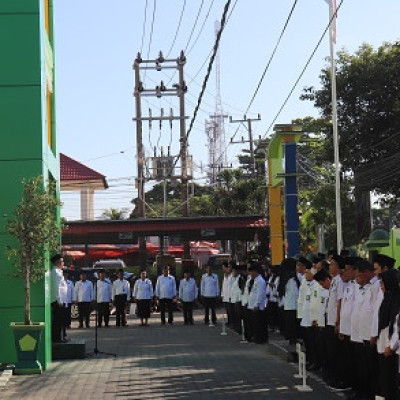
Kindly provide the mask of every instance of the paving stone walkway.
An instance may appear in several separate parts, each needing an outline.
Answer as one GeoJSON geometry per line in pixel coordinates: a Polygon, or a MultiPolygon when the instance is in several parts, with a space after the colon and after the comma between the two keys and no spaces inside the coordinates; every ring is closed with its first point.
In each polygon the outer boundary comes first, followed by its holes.
{"type": "MultiPolygon", "coordinates": [[[[117,358],[100,355],[80,360],[54,362],[50,370],[39,376],[13,376],[0,393],[1,400],[92,400],[119,399],[156,400],[207,399],[248,400],[269,398],[274,399],[340,399],[337,395],[331,392],[321,382],[311,379],[307,382],[314,390],[310,393],[300,393],[294,387],[302,382],[292,376],[296,373],[296,366],[286,363],[285,354],[280,348],[281,342],[272,338],[269,345],[240,344],[240,337],[228,330],[228,336],[221,336],[221,325],[212,328],[202,324],[201,314],[196,314],[194,326],[182,326],[182,314],[176,313],[174,324],[162,326],[156,313],[150,320],[150,327],[140,327],[133,316],[129,317],[129,326],[122,328],[111,327],[99,329],[98,350],[116,353],[117,358]]],[[[94,347],[94,329],[76,329],[75,323],[69,333],[71,338],[78,338],[87,340],[87,351],[92,351],[94,347]]]]}

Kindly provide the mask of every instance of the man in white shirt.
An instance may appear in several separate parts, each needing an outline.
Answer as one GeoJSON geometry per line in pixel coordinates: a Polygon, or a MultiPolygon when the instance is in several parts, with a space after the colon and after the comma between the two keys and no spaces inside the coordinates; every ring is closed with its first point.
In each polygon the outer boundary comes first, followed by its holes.
{"type": "Polygon", "coordinates": [[[64,269],[63,273],[64,279],[67,285],[67,295],[66,299],[67,301],[66,309],[67,307],[66,314],[66,324],[65,328],[71,328],[71,307],[73,302],[74,292],[74,284],[69,278],[69,271],[64,269]]]}
{"type": "Polygon", "coordinates": [[[164,265],[162,274],[158,277],[155,290],[155,294],[160,306],[161,322],[164,326],[166,321],[165,316],[166,309],[168,309],[168,323],[171,324],[173,323],[173,313],[174,301],[176,298],[176,294],[177,290],[175,277],[169,274],[169,267],[164,265]]]}
{"type": "Polygon", "coordinates": [[[83,323],[84,319],[86,328],[90,328],[90,322],[91,304],[94,300],[94,290],[92,282],[88,281],[86,278],[86,273],[83,269],[80,272],[80,280],[75,283],[74,297],[75,303],[79,304],[78,305],[79,317],[79,328],[83,328],[83,323]]]}
{"type": "Polygon", "coordinates": [[[127,303],[130,299],[131,292],[130,291],[130,286],[128,281],[124,279],[123,274],[123,269],[119,269],[117,275],[117,279],[113,282],[112,291],[112,301],[116,308],[116,326],[123,326],[123,327],[127,326],[126,313],[126,307],[127,303]]]}
{"type": "Polygon", "coordinates": [[[97,326],[102,327],[103,318],[105,327],[109,327],[110,303],[112,300],[112,285],[106,278],[105,270],[99,270],[99,279],[96,284],[96,296],[98,317],[97,326]]]}
{"type": "Polygon", "coordinates": [[[247,308],[251,313],[251,325],[252,339],[255,343],[260,344],[265,343],[268,339],[268,332],[265,315],[266,297],[266,283],[264,279],[261,275],[262,271],[261,266],[254,262],[249,268],[251,279],[249,286],[249,296],[247,308]]]}
{"type": "Polygon", "coordinates": [[[239,334],[241,333],[241,312],[240,314],[242,293],[241,287],[242,289],[245,283],[244,278],[240,275],[239,270],[239,266],[235,264],[232,267],[232,274],[230,290],[230,306],[232,318],[232,326],[235,331],[239,334]]]}
{"type": "Polygon", "coordinates": [[[60,283],[63,277],[62,269],[64,265],[64,261],[61,254],[57,254],[52,256],[50,260],[52,264],[51,277],[51,300],[52,322],[52,342],[61,342],[61,337],[62,325],[63,313],[61,307],[61,303],[59,289],[60,283]]]}
{"type": "Polygon", "coordinates": [[[198,289],[195,280],[192,278],[189,270],[184,270],[184,279],[181,280],[179,286],[179,299],[181,300],[183,309],[184,323],[186,325],[190,324],[192,325],[194,324],[193,315],[193,305],[198,296],[198,289]]]}
{"type": "Polygon", "coordinates": [[[221,297],[226,313],[228,321],[227,322],[228,325],[231,325],[232,321],[232,318],[230,306],[230,289],[232,281],[232,270],[231,266],[228,262],[224,262],[223,266],[222,267],[224,274],[221,291],[221,297]]]}
{"type": "Polygon", "coordinates": [[[216,300],[220,293],[219,290],[219,280],[217,275],[212,272],[212,267],[208,265],[206,268],[206,273],[202,275],[201,284],[201,289],[200,289],[202,301],[205,308],[205,316],[204,323],[209,325],[209,314],[211,308],[211,316],[213,324],[216,324],[217,321],[216,316],[216,300]]]}

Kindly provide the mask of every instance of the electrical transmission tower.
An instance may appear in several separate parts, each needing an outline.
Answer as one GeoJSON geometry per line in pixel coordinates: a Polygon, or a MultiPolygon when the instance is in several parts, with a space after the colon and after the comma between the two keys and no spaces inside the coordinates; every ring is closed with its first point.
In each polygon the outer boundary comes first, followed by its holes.
{"type": "MultiPolygon", "coordinates": [[[[218,49],[215,60],[216,82],[216,91],[215,114],[210,115],[210,119],[205,121],[205,130],[208,140],[208,147],[209,151],[208,160],[208,173],[207,173],[210,184],[215,184],[218,172],[227,165],[227,154],[225,150],[226,139],[225,137],[224,120],[228,115],[224,114],[221,100],[220,79],[220,50],[218,49]]],[[[220,29],[220,21],[215,21],[215,34],[216,36],[220,29]]]]}
{"type": "MultiPolygon", "coordinates": [[[[145,183],[144,168],[145,160],[142,131],[143,127],[143,121],[148,121],[151,128],[152,121],[159,121],[161,130],[162,121],[169,121],[172,129],[172,122],[178,119],[180,127],[180,150],[179,154],[181,171],[179,175],[174,175],[174,167],[173,158],[168,152],[168,157],[163,154],[159,157],[155,154],[153,158],[156,166],[154,174],[150,179],[161,180],[172,179],[181,179],[182,185],[182,213],[185,217],[189,215],[188,192],[188,182],[191,177],[192,173],[188,171],[191,167],[187,149],[186,125],[185,106],[185,95],[187,91],[187,87],[184,78],[183,68],[186,62],[186,58],[182,50],[179,57],[175,59],[165,59],[160,51],[158,58],[146,60],[142,58],[140,53],[138,53],[133,65],[135,73],[135,86],[134,93],[136,109],[136,117],[132,119],[136,122],[137,166],[137,177],[138,201],[137,205],[139,218],[145,218],[145,183]],[[153,116],[150,109],[148,116],[142,116],[142,98],[147,96],[160,98],[163,96],[177,96],[179,99],[179,116],[174,116],[171,109],[170,115],[164,116],[162,108],[160,116],[153,116]],[[141,71],[151,70],[160,71],[163,69],[177,69],[179,74],[179,82],[175,84],[169,89],[162,80],[155,88],[145,88],[141,76],[141,71]]],[[[139,251],[140,263],[142,267],[146,267],[146,240],[143,236],[139,238],[139,251]]]]}

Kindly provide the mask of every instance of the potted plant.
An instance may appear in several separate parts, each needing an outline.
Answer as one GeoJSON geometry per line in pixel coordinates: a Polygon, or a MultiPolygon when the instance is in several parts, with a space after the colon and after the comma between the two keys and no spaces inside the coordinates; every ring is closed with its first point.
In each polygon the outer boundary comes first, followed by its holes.
{"type": "Polygon", "coordinates": [[[44,278],[49,253],[59,248],[60,240],[60,226],[57,215],[57,208],[60,204],[56,194],[54,181],[45,185],[43,180],[40,176],[22,180],[23,190],[22,199],[15,208],[12,219],[6,217],[6,230],[8,234],[15,238],[17,243],[15,247],[7,246],[7,256],[15,266],[15,271],[11,276],[23,278],[24,282],[25,301],[24,312],[24,321],[10,323],[14,333],[18,361],[14,372],[20,374],[37,374],[42,372],[42,368],[37,356],[41,334],[44,328],[44,322],[32,322],[30,305],[31,297],[31,284],[44,278]]]}

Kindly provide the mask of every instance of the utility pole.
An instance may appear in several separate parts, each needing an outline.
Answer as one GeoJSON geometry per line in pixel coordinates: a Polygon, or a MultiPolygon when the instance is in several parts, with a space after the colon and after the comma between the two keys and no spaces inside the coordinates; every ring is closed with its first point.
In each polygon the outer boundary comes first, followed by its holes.
{"type": "MultiPolygon", "coordinates": [[[[180,120],[180,147],[181,169],[182,190],[183,216],[189,216],[188,193],[188,165],[186,127],[185,121],[188,117],[185,114],[185,95],[187,88],[183,74],[183,67],[187,61],[183,51],[181,52],[179,57],[174,59],[165,59],[160,50],[158,58],[146,60],[142,58],[140,53],[138,53],[133,65],[135,73],[135,87],[134,94],[136,105],[136,117],[132,119],[136,122],[137,160],[138,216],[140,218],[145,218],[145,194],[144,157],[142,133],[142,125],[143,121],[149,121],[150,127],[153,120],[160,121],[160,127],[163,120],[170,121],[172,131],[172,120],[180,120]],[[170,116],[164,116],[162,109],[160,117],[153,117],[150,109],[148,118],[143,116],[141,102],[143,97],[151,97],[149,96],[160,98],[163,96],[179,96],[180,115],[175,117],[171,111],[170,116]],[[179,75],[179,83],[172,85],[172,88],[167,88],[162,80],[154,89],[145,88],[141,79],[140,72],[143,70],[151,70],[160,71],[163,69],[178,69],[179,75]]],[[[140,265],[146,268],[146,238],[142,235],[139,239],[139,251],[140,265]]],[[[173,175],[173,167],[171,162],[171,167],[164,179],[173,175]]]]}
{"type": "Polygon", "coordinates": [[[252,122],[259,121],[261,120],[261,116],[262,115],[258,114],[257,118],[248,118],[245,114],[243,119],[233,120],[231,116],[229,118],[229,122],[232,123],[240,123],[244,125],[245,122],[247,122],[248,140],[243,140],[243,137],[241,141],[234,142],[231,138],[230,144],[240,143],[249,143],[250,149],[250,167],[251,175],[253,176],[255,175],[256,167],[255,160],[254,143],[252,129],[252,122]]]}

